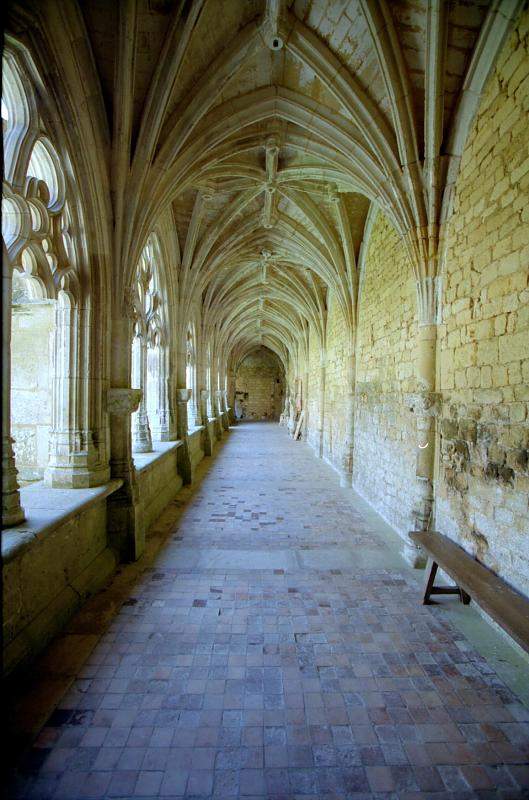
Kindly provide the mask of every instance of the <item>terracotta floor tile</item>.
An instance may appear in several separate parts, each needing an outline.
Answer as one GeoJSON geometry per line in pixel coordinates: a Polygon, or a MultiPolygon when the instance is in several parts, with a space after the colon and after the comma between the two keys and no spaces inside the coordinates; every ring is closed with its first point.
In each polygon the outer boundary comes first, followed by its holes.
{"type": "MultiPolygon", "coordinates": [[[[96,599],[102,620],[98,635],[59,638],[42,660],[58,673],[54,702],[34,746],[19,766],[11,796],[27,800],[93,797],[335,798],[410,800],[461,798],[521,797],[528,789],[529,713],[477,652],[435,607],[421,607],[416,580],[395,556],[375,522],[364,517],[351,492],[338,488],[338,479],[302,444],[289,440],[284,429],[271,425],[243,425],[234,430],[215,458],[199,466],[199,484],[183,489],[156,524],[168,532],[164,546],[147,561],[124,567],[120,577],[96,599]],[[118,603],[117,587],[129,573],[136,576],[118,603]],[[72,674],[73,682],[60,684],[62,670],[72,674]]],[[[36,682],[35,701],[41,714],[45,695],[36,682]]],[[[29,697],[19,707],[31,711],[29,697]]]]}

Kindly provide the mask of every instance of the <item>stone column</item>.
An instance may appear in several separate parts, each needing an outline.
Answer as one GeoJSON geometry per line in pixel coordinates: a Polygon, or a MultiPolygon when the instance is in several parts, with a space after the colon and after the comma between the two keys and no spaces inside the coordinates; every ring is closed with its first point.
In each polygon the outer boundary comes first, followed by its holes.
{"type": "Polygon", "coordinates": [[[11,324],[12,302],[12,270],[5,247],[3,249],[2,268],[2,526],[7,527],[17,525],[23,522],[25,518],[25,514],[20,502],[20,496],[11,435],[11,415],[10,410],[11,394],[11,324]]]}
{"type": "Polygon", "coordinates": [[[132,321],[125,308],[121,316],[112,320],[111,351],[111,380],[112,386],[107,393],[107,410],[110,416],[110,464],[112,477],[123,479],[123,486],[110,496],[107,503],[107,520],[110,543],[118,552],[122,561],[136,560],[143,553],[145,532],[143,528],[143,523],[135,469],[132,457],[131,426],[131,413],[137,408],[141,398],[141,389],[130,389],[131,362],[132,321]]]}
{"type": "Polygon", "coordinates": [[[325,355],[323,352],[320,357],[320,371],[319,394],[319,409],[318,432],[318,454],[319,458],[323,458],[324,448],[324,431],[325,409],[325,396],[326,374],[326,364],[325,355]]]}
{"type": "Polygon", "coordinates": [[[143,453],[152,452],[152,438],[149,423],[147,405],[146,389],[147,385],[147,343],[144,337],[139,337],[139,345],[134,354],[137,359],[137,364],[136,368],[139,379],[139,384],[142,390],[141,398],[139,408],[133,420],[133,429],[132,433],[133,445],[133,452],[143,453]]]}
{"type": "Polygon", "coordinates": [[[222,400],[223,394],[222,390],[217,389],[214,391],[215,405],[215,430],[216,436],[219,441],[222,439],[222,422],[221,418],[222,410],[222,400]]]}
{"type": "Polygon", "coordinates": [[[228,411],[227,390],[223,388],[221,397],[222,419],[222,426],[225,431],[229,431],[229,416],[228,411]]]}
{"type": "Polygon", "coordinates": [[[304,419],[302,428],[303,432],[303,438],[305,441],[308,439],[309,421],[309,403],[308,405],[309,394],[308,390],[309,384],[309,374],[308,369],[304,374],[303,380],[302,401],[302,406],[304,410],[304,419]]]}
{"type": "Polygon", "coordinates": [[[176,354],[170,344],[166,344],[162,351],[160,383],[160,430],[159,432],[161,441],[174,441],[178,439],[177,406],[177,381],[176,354]]]}
{"type": "Polygon", "coordinates": [[[345,437],[340,476],[340,484],[343,488],[352,486],[353,469],[354,447],[355,385],[355,354],[354,333],[351,337],[346,356],[346,391],[344,412],[345,418],[345,437]]]}
{"type": "Polygon", "coordinates": [[[211,393],[206,389],[200,389],[200,411],[201,423],[204,427],[204,433],[203,437],[204,445],[204,452],[206,456],[211,456],[213,452],[213,443],[210,435],[210,431],[208,411],[208,399],[211,393]]]}
{"type": "MultiPolygon", "coordinates": [[[[437,302],[437,293],[436,278],[423,278],[417,285],[419,304],[419,324],[417,336],[416,378],[417,392],[409,398],[410,408],[416,416],[416,501],[413,512],[414,530],[429,531],[432,520],[434,501],[433,488],[435,437],[435,418],[439,409],[439,395],[435,393],[436,385],[437,302]]],[[[413,566],[422,567],[426,564],[422,552],[409,539],[404,546],[404,556],[413,566]]]]}
{"type": "Polygon", "coordinates": [[[56,325],[52,401],[52,428],[50,438],[50,456],[44,479],[49,486],[60,488],[84,488],[105,484],[110,478],[110,469],[108,464],[101,463],[100,454],[94,445],[93,431],[89,427],[90,392],[100,390],[100,385],[90,380],[92,369],[89,336],[83,337],[83,320],[89,330],[88,309],[77,309],[68,295],[61,293],[57,303],[55,321],[56,325]],[[85,407],[86,397],[89,407],[85,407]]]}
{"type": "Polygon", "coordinates": [[[182,446],[178,448],[177,452],[178,462],[178,469],[184,484],[188,484],[192,483],[192,467],[189,450],[188,433],[188,408],[191,390],[186,387],[177,388],[177,431],[178,439],[183,442],[182,446]]]}
{"type": "Polygon", "coordinates": [[[229,422],[234,425],[236,422],[234,407],[235,405],[235,400],[236,378],[234,370],[230,369],[228,372],[228,387],[227,392],[228,396],[229,422]]]}

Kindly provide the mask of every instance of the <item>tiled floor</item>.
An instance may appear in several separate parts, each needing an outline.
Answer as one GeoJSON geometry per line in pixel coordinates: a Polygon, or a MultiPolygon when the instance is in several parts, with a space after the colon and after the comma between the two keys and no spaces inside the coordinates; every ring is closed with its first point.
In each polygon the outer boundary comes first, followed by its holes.
{"type": "Polygon", "coordinates": [[[314,457],[306,445],[289,440],[283,428],[268,424],[245,424],[234,429],[197,490],[184,490],[158,523],[170,535],[152,565],[142,575],[42,731],[10,790],[10,797],[39,798],[277,798],[370,798],[400,799],[529,798],[529,713],[439,610],[420,607],[416,581],[394,557],[383,538],[355,506],[352,494],[338,487],[338,477],[314,457]]]}

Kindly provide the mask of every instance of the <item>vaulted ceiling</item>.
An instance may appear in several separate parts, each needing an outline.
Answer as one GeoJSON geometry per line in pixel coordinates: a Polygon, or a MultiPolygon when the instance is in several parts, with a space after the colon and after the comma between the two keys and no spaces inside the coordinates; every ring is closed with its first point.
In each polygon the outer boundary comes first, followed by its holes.
{"type": "MultiPolygon", "coordinates": [[[[261,341],[283,357],[305,335],[309,322],[323,343],[327,292],[330,287],[352,331],[355,323],[359,253],[371,204],[383,209],[405,240],[416,277],[435,274],[438,229],[446,210],[466,135],[486,77],[520,4],[517,0],[171,0],[85,0],[74,6],[62,12],[66,24],[84,31],[87,60],[96,75],[108,131],[110,183],[113,201],[116,258],[124,275],[137,260],[144,241],[163,214],[168,215],[177,242],[175,267],[182,306],[203,300],[205,323],[241,354],[261,341]]],[[[35,2],[16,14],[19,26],[31,12],[45,24],[51,2],[35,2]]]]}

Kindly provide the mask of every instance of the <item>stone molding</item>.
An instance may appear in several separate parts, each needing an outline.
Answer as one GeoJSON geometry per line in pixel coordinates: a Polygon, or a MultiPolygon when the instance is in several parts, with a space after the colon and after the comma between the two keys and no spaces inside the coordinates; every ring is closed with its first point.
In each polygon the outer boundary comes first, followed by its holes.
{"type": "Polygon", "coordinates": [[[122,416],[133,413],[138,409],[142,396],[142,389],[118,388],[112,388],[107,391],[107,396],[106,405],[108,413],[117,416],[122,416]]]}
{"type": "Polygon", "coordinates": [[[439,416],[441,411],[442,397],[440,393],[430,392],[418,392],[404,395],[411,412],[422,416],[435,417],[439,416]]]}

